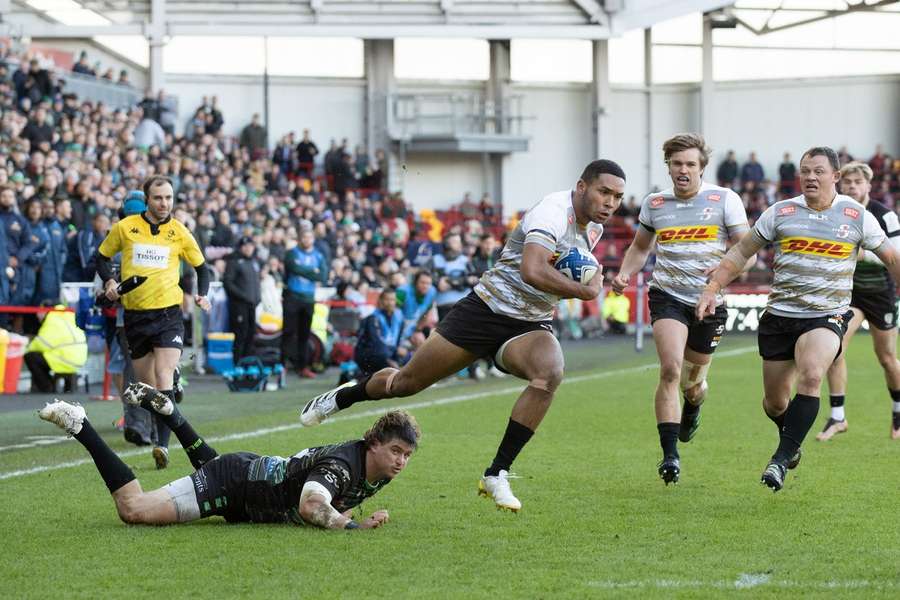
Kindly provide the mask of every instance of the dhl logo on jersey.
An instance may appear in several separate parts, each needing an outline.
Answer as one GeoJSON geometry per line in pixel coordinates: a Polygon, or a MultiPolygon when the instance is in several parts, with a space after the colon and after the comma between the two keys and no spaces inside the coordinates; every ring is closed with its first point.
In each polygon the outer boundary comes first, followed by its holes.
{"type": "Polygon", "coordinates": [[[780,241],[782,252],[795,252],[803,254],[814,255],[838,259],[843,259],[850,256],[855,246],[851,243],[803,237],[788,237],[780,241]]]}
{"type": "Polygon", "coordinates": [[[679,226],[657,229],[657,240],[661,243],[690,242],[709,241],[716,240],[718,235],[718,226],[714,225],[705,225],[701,226],[679,226]]]}

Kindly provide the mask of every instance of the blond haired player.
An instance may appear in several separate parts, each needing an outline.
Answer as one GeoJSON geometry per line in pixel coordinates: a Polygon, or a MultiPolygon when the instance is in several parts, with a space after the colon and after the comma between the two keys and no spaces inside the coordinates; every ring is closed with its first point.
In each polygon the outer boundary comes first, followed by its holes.
{"type": "Polygon", "coordinates": [[[651,193],[644,199],[639,216],[639,225],[633,241],[624,256],[620,272],[612,281],[613,290],[621,294],[629,284],[631,276],[643,267],[651,251],[655,246],[657,257],[650,283],[649,302],[654,339],[660,363],[659,380],[655,395],[655,412],[663,458],[658,467],[659,475],[666,484],[679,482],[680,458],[676,442],[690,442],[699,426],[700,408],[708,389],[706,378],[712,356],[725,329],[726,313],[721,295],[716,298],[715,309],[710,317],[695,318],[694,308],[709,272],[725,254],[727,242],[738,242],[750,229],[741,199],[731,190],[703,182],[702,176],[709,159],[709,150],[702,136],[689,133],[676,135],[663,144],[663,153],[673,187],[658,193],[651,193]],[[679,391],[684,397],[684,408],[679,407],[679,391]]]}

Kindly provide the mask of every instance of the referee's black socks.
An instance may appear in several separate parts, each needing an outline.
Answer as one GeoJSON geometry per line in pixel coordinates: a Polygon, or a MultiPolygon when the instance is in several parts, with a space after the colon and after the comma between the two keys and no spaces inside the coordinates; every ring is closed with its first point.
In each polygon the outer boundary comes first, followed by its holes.
{"type": "Polygon", "coordinates": [[[343,410],[356,403],[373,399],[366,393],[366,385],[372,376],[365,376],[353,385],[338,390],[335,397],[335,401],[338,409],[343,410]]]}
{"type": "Polygon", "coordinates": [[[73,436],[78,441],[87,449],[93,460],[110,493],[114,492],[126,484],[136,479],[130,468],[114,453],[93,428],[89,421],[85,418],[82,423],[81,431],[73,436]]]}
{"type": "Polygon", "coordinates": [[[167,396],[172,400],[173,411],[171,415],[165,415],[155,412],[148,398],[142,402],[142,407],[151,412],[166,431],[171,430],[175,435],[186,452],[193,467],[198,469],[216,457],[218,453],[200,437],[180,412],[174,401],[175,393],[172,389],[158,392],[167,396]]]}
{"type": "Polygon", "coordinates": [[[780,462],[787,463],[796,453],[816,418],[819,408],[820,399],[816,396],[804,395],[797,393],[784,413],[784,424],[781,429],[780,442],[773,458],[780,462]]]}

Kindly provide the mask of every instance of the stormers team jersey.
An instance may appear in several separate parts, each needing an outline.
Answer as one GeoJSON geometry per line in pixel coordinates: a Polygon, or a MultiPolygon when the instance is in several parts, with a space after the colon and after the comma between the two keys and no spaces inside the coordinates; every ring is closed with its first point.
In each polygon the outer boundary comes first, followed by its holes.
{"type": "MultiPolygon", "coordinates": [[[[746,232],[749,228],[745,211],[740,197],[732,190],[709,184],[704,182],[695,196],[689,199],[678,199],[672,189],[650,194],[644,199],[639,216],[640,225],[656,235],[656,261],[649,286],[663,291],[688,305],[695,305],[707,281],[706,270],[717,265],[726,252],[726,243],[730,236],[746,232]]],[[[717,304],[724,302],[720,293],[717,304]]]]}
{"type": "Polygon", "coordinates": [[[561,298],[524,283],[521,276],[521,264],[525,243],[536,243],[561,256],[575,246],[591,251],[604,232],[601,224],[591,223],[584,229],[577,225],[572,201],[574,190],[565,190],[548,195],[526,212],[521,221],[510,235],[498,261],[495,266],[483,274],[473,291],[496,313],[527,321],[543,321],[551,319],[553,311],[561,298]]]}
{"type": "MultiPolygon", "coordinates": [[[[859,261],[856,267],[853,279],[853,290],[857,293],[873,293],[894,291],[894,283],[886,268],[880,264],[863,261],[859,261]]],[[[896,213],[877,201],[871,199],[866,206],[866,210],[872,214],[888,238],[894,238],[900,235],[900,222],[896,213]]]]}
{"type": "Polygon", "coordinates": [[[147,280],[137,288],[122,296],[121,301],[126,310],[146,310],[163,308],[182,304],[183,292],[179,286],[179,273],[181,257],[195,267],[204,263],[204,257],[193,235],[183,224],[171,217],[158,225],[156,235],[151,230],[151,225],[142,214],[127,216],[115,224],[99,247],[99,253],[110,259],[118,252],[122,252],[121,271],[122,280],[135,275],[147,276],[147,280]]]}
{"type": "Polygon", "coordinates": [[[820,211],[809,208],[803,196],[780,201],[768,208],[755,224],[751,234],[764,243],[772,243],[775,247],[774,278],[766,310],[777,315],[798,318],[812,318],[841,313],[849,308],[858,247],[873,251],[885,243],[886,237],[874,216],[849,196],[837,195],[830,207],[820,211]]]}
{"type": "Polygon", "coordinates": [[[385,479],[370,485],[365,476],[365,443],[362,439],[338,444],[308,448],[289,458],[274,456],[260,456],[249,462],[248,475],[243,501],[245,514],[251,522],[291,522],[297,524],[304,524],[299,512],[299,504],[302,488],[307,481],[314,481],[325,487],[332,495],[331,505],[340,513],[357,506],[388,484],[391,480],[385,479]]]}

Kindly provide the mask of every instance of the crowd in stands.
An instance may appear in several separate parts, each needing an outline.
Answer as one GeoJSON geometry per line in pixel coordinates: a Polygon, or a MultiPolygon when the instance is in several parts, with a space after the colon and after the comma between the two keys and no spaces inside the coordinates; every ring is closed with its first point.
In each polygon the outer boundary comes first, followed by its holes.
{"type": "Polygon", "coordinates": [[[117,76],[113,67],[102,68],[100,61],[95,61],[93,65],[90,65],[86,50],[79,53],[79,57],[72,67],[72,72],[88,77],[92,77],[125,86],[132,86],[127,70],[121,69],[117,76]]]}
{"type": "MultiPolygon", "coordinates": [[[[125,111],[77,98],[37,77],[29,60],[4,60],[0,86],[0,179],[1,261],[9,267],[1,274],[0,304],[37,305],[59,297],[61,283],[92,281],[95,275],[94,253],[112,224],[119,218],[125,196],[151,174],[162,174],[173,180],[175,192],[174,216],[192,230],[205,253],[214,280],[222,281],[239,240],[247,238],[253,242],[253,258],[260,268],[261,278],[281,286],[291,277],[285,270],[286,255],[308,231],[326,266],[316,285],[341,288],[345,297],[367,304],[373,290],[390,286],[398,290],[411,283],[419,269],[434,270],[434,284],[440,299],[462,293],[462,286],[472,286],[477,266],[492,265],[500,240],[492,238],[484,224],[497,223],[489,197],[478,206],[465,198],[452,223],[420,223],[401,195],[385,193],[387,160],[380,149],[370,156],[361,145],[351,150],[348,140],[332,140],[322,155],[309,130],[296,140],[294,132],[283,136],[270,152],[266,147],[267,134],[256,115],[237,138],[223,134],[224,116],[215,97],[204,98],[181,135],[170,103],[162,92],[125,111]],[[445,250],[440,239],[449,240],[445,250]]],[[[190,269],[185,270],[184,288],[190,286],[190,269]]]]}

